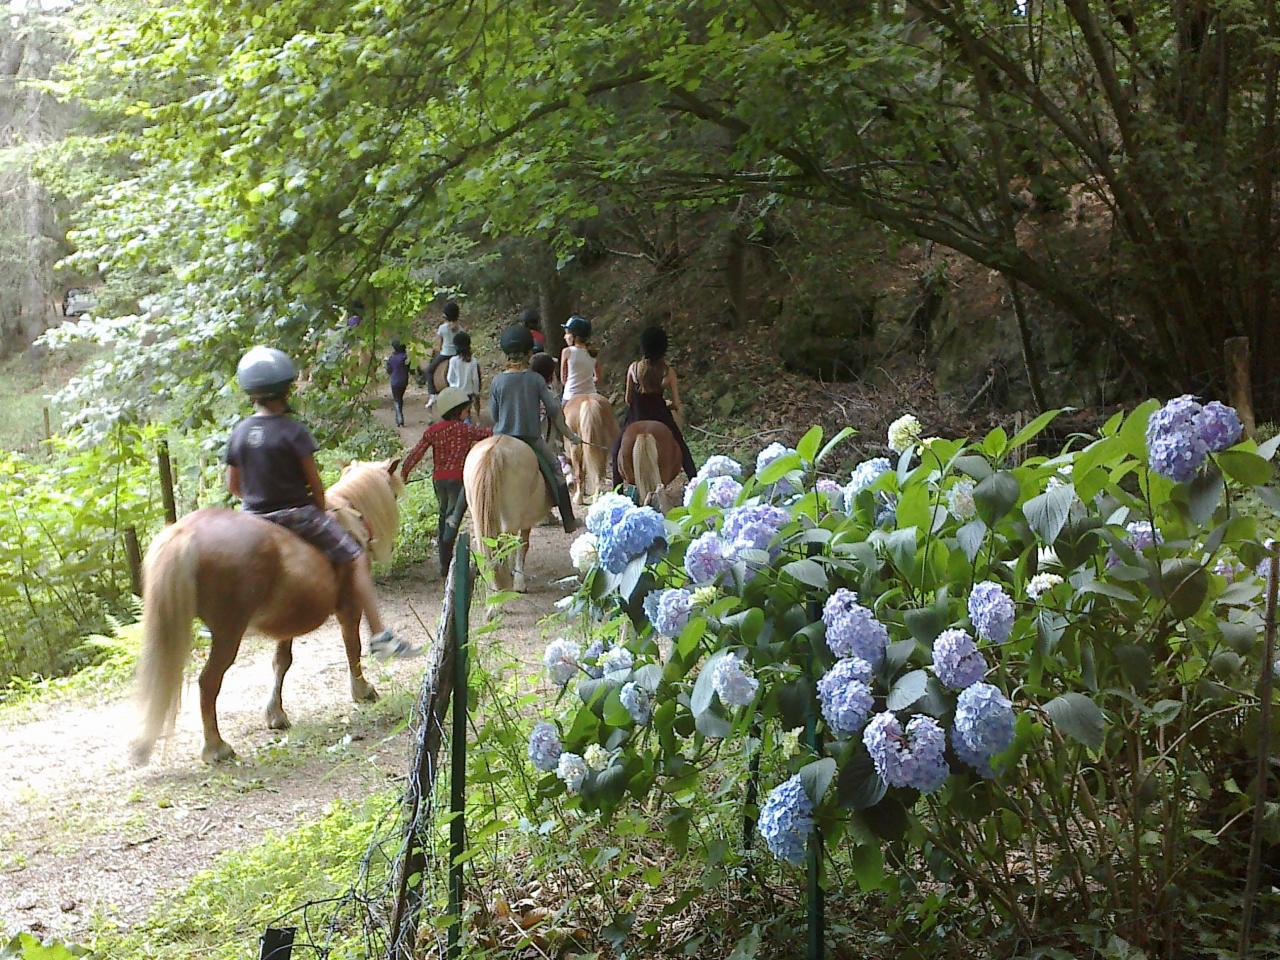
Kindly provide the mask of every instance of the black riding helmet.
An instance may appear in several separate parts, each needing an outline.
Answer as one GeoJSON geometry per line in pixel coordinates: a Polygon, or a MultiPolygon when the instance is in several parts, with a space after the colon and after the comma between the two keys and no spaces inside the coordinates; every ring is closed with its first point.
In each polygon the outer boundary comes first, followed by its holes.
{"type": "Polygon", "coordinates": [[[534,342],[530,333],[524,326],[514,325],[508,327],[502,334],[500,340],[500,347],[505,354],[511,357],[519,357],[531,354],[534,348],[534,342]]]}
{"type": "Polygon", "coordinates": [[[587,319],[578,315],[572,315],[563,326],[563,329],[576,337],[588,338],[591,336],[592,328],[591,322],[587,319]]]}

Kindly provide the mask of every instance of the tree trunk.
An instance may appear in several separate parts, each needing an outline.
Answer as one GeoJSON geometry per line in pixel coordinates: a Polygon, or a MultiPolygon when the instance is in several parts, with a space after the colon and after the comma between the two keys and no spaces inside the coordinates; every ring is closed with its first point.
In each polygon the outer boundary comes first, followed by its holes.
{"type": "Polygon", "coordinates": [[[546,337],[546,351],[554,357],[558,357],[565,345],[562,327],[572,313],[576,299],[576,292],[552,262],[540,279],[538,287],[539,305],[542,329],[546,337]]]}

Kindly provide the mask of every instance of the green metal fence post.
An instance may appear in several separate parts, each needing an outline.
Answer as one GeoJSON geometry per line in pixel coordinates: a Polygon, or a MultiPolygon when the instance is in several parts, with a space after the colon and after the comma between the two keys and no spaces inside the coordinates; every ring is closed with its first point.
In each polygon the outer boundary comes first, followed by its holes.
{"type": "Polygon", "coordinates": [[[461,941],[463,890],[463,855],[465,851],[465,792],[468,692],[469,615],[470,589],[469,567],[470,561],[469,536],[462,532],[457,539],[453,561],[454,567],[454,676],[452,709],[450,806],[451,812],[450,835],[449,908],[452,919],[448,932],[448,960],[461,958],[461,941]]]}
{"type": "MultiPolygon", "coordinates": [[[[823,853],[823,839],[820,827],[816,823],[807,843],[807,888],[806,892],[808,937],[807,960],[823,960],[825,953],[825,894],[821,885],[821,865],[823,853]]],[[[814,756],[821,757],[823,744],[817,729],[816,711],[811,703],[806,720],[806,741],[814,756]]],[[[816,601],[810,600],[807,606],[809,622],[816,622],[821,619],[821,609],[816,601]]],[[[822,673],[815,651],[812,658],[810,671],[812,680],[822,673]]]]}

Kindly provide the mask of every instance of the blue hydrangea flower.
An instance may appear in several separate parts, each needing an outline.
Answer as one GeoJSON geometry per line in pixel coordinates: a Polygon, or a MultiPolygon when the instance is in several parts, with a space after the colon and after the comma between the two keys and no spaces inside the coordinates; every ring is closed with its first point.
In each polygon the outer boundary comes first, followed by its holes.
{"type": "Polygon", "coordinates": [[[951,689],[962,690],[981,680],[986,673],[987,664],[970,635],[962,629],[950,629],[942,632],[935,640],[933,647],[933,669],[940,682],[951,689]]]}
{"type": "Polygon", "coordinates": [[[616,646],[609,649],[600,659],[600,667],[605,674],[625,673],[633,668],[634,659],[630,650],[623,646],[616,646]]]}
{"type": "Polygon", "coordinates": [[[600,496],[592,505],[587,514],[585,527],[599,539],[618,522],[627,511],[635,506],[629,498],[613,492],[609,492],[600,496]]]}
{"type": "Polygon", "coordinates": [[[713,455],[707,459],[698,472],[698,476],[703,479],[708,479],[721,476],[727,476],[740,479],[743,471],[741,465],[735,460],[729,457],[721,455],[713,455]]]}
{"type": "Polygon", "coordinates": [[[724,510],[733,506],[744,487],[736,478],[729,476],[721,476],[705,477],[699,474],[687,485],[684,496],[684,506],[689,507],[699,486],[706,486],[706,501],[708,505],[724,510]]]}
{"type": "Polygon", "coordinates": [[[913,787],[923,793],[930,793],[940,788],[950,773],[945,760],[946,734],[933,718],[918,713],[909,722],[904,733],[898,718],[891,712],[885,711],[872,718],[863,732],[863,742],[881,779],[890,786],[913,787]]]}
{"type": "Polygon", "coordinates": [[[744,550],[768,551],[772,541],[784,524],[790,519],[785,510],[769,505],[752,505],[737,508],[728,513],[722,531],[722,538],[731,544],[735,553],[744,550]]]}
{"type": "Polygon", "coordinates": [[[983,779],[994,779],[996,775],[988,756],[970,748],[965,740],[958,735],[954,726],[950,731],[950,741],[953,749],[958,759],[971,768],[983,779]]]}
{"type": "Polygon", "coordinates": [[[885,497],[879,503],[876,514],[875,520],[876,526],[886,529],[896,526],[896,508],[897,504],[896,499],[885,497]]]}
{"type": "Polygon", "coordinates": [[[686,552],[684,564],[685,570],[693,583],[700,585],[713,583],[730,568],[732,549],[714,532],[708,532],[701,535],[690,544],[686,552]]]}
{"type": "Polygon", "coordinates": [[[621,573],[630,561],[650,551],[665,541],[665,523],[661,515],[649,507],[636,507],[632,506],[622,514],[621,519],[600,536],[599,548],[600,562],[611,573],[621,573]]]}
{"type": "Polygon", "coordinates": [[[751,669],[738,655],[729,655],[721,658],[713,667],[712,682],[714,689],[722,704],[727,707],[748,706],[754,699],[760,682],[752,676],[751,669]]]}
{"type": "Polygon", "coordinates": [[[1235,445],[1240,439],[1243,433],[1243,426],[1234,408],[1217,401],[1212,401],[1205,405],[1196,419],[1197,425],[1201,439],[1209,452],[1219,452],[1235,445]]]}
{"type": "Polygon", "coordinates": [[[973,588],[968,601],[968,610],[971,622],[979,636],[994,643],[1001,644],[1007,641],[1011,634],[1015,616],[1013,601],[998,584],[992,581],[982,581],[973,588]]]}
{"type": "Polygon", "coordinates": [[[1218,559],[1213,568],[1214,573],[1230,581],[1234,580],[1240,576],[1245,572],[1246,568],[1243,564],[1233,561],[1229,556],[1223,556],[1218,559]]]}
{"type": "Polygon", "coordinates": [[[551,642],[546,648],[544,655],[544,664],[553,682],[560,686],[565,685],[579,671],[580,645],[570,640],[561,638],[551,642]]]}
{"type": "Polygon", "coordinates": [[[582,654],[580,664],[589,677],[596,679],[601,678],[603,671],[599,662],[604,650],[603,640],[595,639],[582,654]]]}
{"type": "Polygon", "coordinates": [[[962,691],[957,700],[954,724],[954,740],[959,739],[971,754],[989,759],[1009,746],[1014,738],[1014,716],[1011,703],[997,687],[986,683],[976,683],[962,691]]]}
{"type": "Polygon", "coordinates": [[[761,807],[757,828],[771,853],[777,858],[797,866],[804,862],[807,840],[813,828],[813,803],[805,790],[801,777],[796,774],[772,790],[761,807]]]}
{"type": "Polygon", "coordinates": [[[871,666],[861,658],[852,657],[839,660],[818,682],[818,691],[824,718],[832,732],[838,737],[846,737],[857,733],[864,727],[873,707],[873,699],[869,685],[871,677],[871,666]]]}
{"type": "Polygon", "coordinates": [[[876,619],[871,611],[857,602],[857,595],[851,590],[840,588],[827,599],[823,611],[823,621],[826,627],[826,641],[830,650],[837,658],[856,657],[866,661],[872,669],[877,668],[883,660],[889,639],[887,629],[876,619]]]}
{"type": "Polygon", "coordinates": [[[563,749],[556,727],[550,722],[542,721],[535,725],[529,737],[528,756],[535,768],[545,773],[555,771],[563,749]]]}
{"type": "Polygon", "coordinates": [[[796,452],[793,448],[790,448],[779,442],[773,442],[758,453],[754,472],[759,475],[771,464],[781,458],[796,452]]]}
{"type": "Polygon", "coordinates": [[[843,488],[834,480],[825,477],[817,480],[815,488],[818,493],[824,495],[832,497],[842,496],[843,492],[843,488]]]}
{"type": "MultiPolygon", "coordinates": [[[[1127,523],[1125,527],[1127,533],[1125,541],[1134,552],[1140,554],[1146,549],[1163,543],[1163,538],[1159,531],[1148,521],[1140,520],[1127,523]]],[[[1110,568],[1122,562],[1120,557],[1113,550],[1108,553],[1106,566],[1110,568]]]]}
{"type": "Polygon", "coordinates": [[[851,480],[844,490],[845,512],[852,513],[856,496],[862,490],[870,486],[882,475],[893,468],[888,458],[878,457],[860,463],[851,473],[851,480]]]}
{"type": "Polygon", "coordinates": [[[1171,400],[1151,416],[1146,433],[1149,464],[1155,472],[1177,482],[1184,482],[1192,478],[1204,461],[1208,451],[1198,420],[1204,408],[1188,394],[1171,400]]]}
{"type": "Polygon", "coordinates": [[[648,723],[651,715],[651,702],[647,690],[633,682],[627,682],[620,690],[619,697],[622,705],[628,712],[636,725],[642,726],[648,723]]]}
{"type": "Polygon", "coordinates": [[[665,589],[652,592],[646,596],[643,606],[647,617],[659,633],[668,637],[678,636],[687,624],[692,606],[692,593],[684,589],[665,589]]]}
{"type": "Polygon", "coordinates": [[[588,773],[588,768],[583,758],[578,754],[566,752],[559,757],[556,772],[560,780],[565,783],[567,790],[571,793],[577,793],[588,773]]]}

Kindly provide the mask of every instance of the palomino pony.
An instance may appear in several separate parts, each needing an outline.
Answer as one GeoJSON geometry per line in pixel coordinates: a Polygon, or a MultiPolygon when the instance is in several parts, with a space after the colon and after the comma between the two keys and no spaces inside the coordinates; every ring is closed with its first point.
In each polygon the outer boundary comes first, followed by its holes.
{"type": "Polygon", "coordinates": [[[594,393],[573,397],[564,404],[564,414],[568,426],[584,440],[581,446],[565,440],[565,446],[576,482],[576,497],[581,504],[586,502],[609,488],[607,480],[608,457],[619,432],[619,427],[611,405],[603,395],[594,393]]]}
{"type": "Polygon", "coordinates": [[[495,583],[500,590],[513,589],[522,593],[526,591],[524,564],[528,549],[531,529],[548,515],[553,503],[533,450],[523,441],[510,436],[496,435],[477,443],[468,453],[464,466],[464,486],[473,526],[473,537],[477,548],[486,559],[494,559],[495,583]],[[504,533],[517,534],[519,538],[514,560],[514,571],[508,568],[506,560],[492,558],[490,542],[504,533]]]}
{"type": "Polygon", "coordinates": [[[619,472],[627,483],[635,485],[637,503],[652,506],[665,513],[680,502],[680,491],[671,487],[683,468],[681,450],[670,429],[660,421],[647,420],[630,423],[623,433],[618,459],[619,472]]]}
{"type": "MultiPolygon", "coordinates": [[[[172,730],[182,691],[184,669],[192,648],[191,621],[198,616],[210,629],[213,643],[198,682],[204,733],[202,757],[208,764],[233,758],[235,753],[219,734],[215,703],[226,671],[235,659],[244,633],[250,628],[276,639],[274,687],[265,712],[270,729],[286,729],[290,724],[281,702],[284,675],[292,664],[292,639],[316,629],[335,612],[341,625],[354,701],[374,701],[378,694],[361,672],[360,611],[352,592],[350,567],[337,568],[317,549],[283,527],[244,511],[208,507],[187,515],[161,533],[148,549],[144,569],[144,642],[136,681],[143,721],[141,734],[130,744],[133,762],[146,763],[161,733],[172,730]]],[[[372,463],[351,463],[327,494],[329,508],[375,560],[389,560],[399,521],[397,499],[404,490],[397,459],[372,463]]]]}

